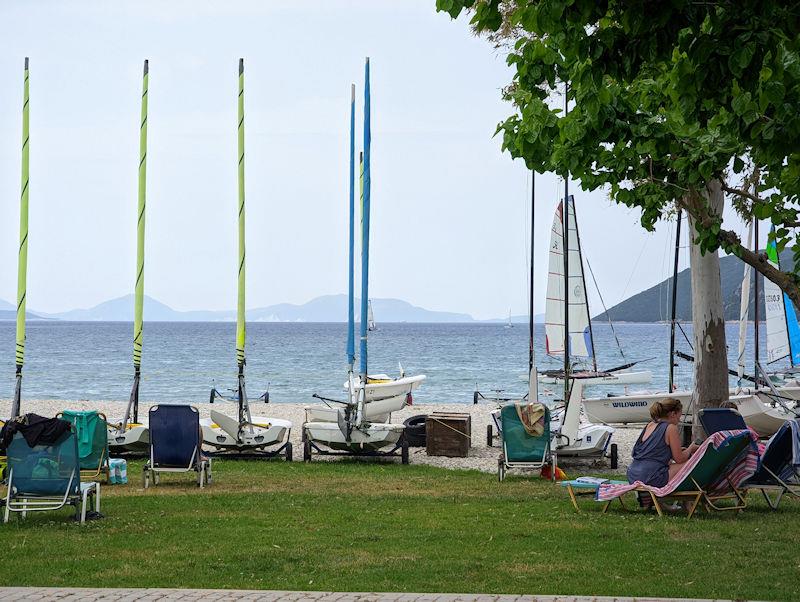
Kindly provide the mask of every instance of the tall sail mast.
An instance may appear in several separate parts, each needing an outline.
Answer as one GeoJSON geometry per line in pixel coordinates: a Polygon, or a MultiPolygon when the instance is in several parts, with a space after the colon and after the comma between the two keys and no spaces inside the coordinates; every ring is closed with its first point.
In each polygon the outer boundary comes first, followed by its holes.
{"type": "MultiPolygon", "coordinates": [[[[737,386],[741,386],[741,382],[743,378],[745,369],[745,350],[747,327],[749,316],[750,284],[751,269],[749,264],[744,263],[743,277],[741,286],[740,305],[739,332],[737,366],[737,386]]],[[[751,247],[753,234],[753,222],[751,221],[748,226],[748,233],[747,248],[751,247]]]]}
{"type": "Polygon", "coordinates": [[[354,271],[355,213],[355,184],[354,179],[355,163],[355,84],[351,84],[350,120],[349,161],[349,245],[348,268],[348,316],[347,353],[348,373],[352,377],[355,358],[354,327],[354,271]]]}
{"type": "MultiPolygon", "coordinates": [[[[564,311],[564,402],[566,407],[569,401],[570,385],[569,381],[570,367],[570,346],[569,323],[569,295],[568,291],[569,281],[569,209],[570,205],[569,200],[569,173],[567,172],[564,179],[564,201],[562,207],[563,259],[563,263],[564,311]]],[[[568,84],[565,82],[564,111],[565,118],[568,113],[568,84]]]]}
{"type": "Polygon", "coordinates": [[[682,211],[679,209],[677,220],[675,243],[674,264],[672,281],[671,302],[671,318],[670,341],[668,390],[670,394],[674,391],[675,341],[677,293],[679,258],[681,235],[681,227],[682,211]]]}
{"type": "Polygon", "coordinates": [[[569,204],[573,212],[574,224],[576,235],[578,258],[580,269],[581,282],[585,298],[585,303],[584,307],[587,315],[587,319],[591,354],[594,372],[597,373],[597,361],[595,352],[592,326],[588,303],[588,291],[585,280],[585,273],[583,269],[582,247],[581,247],[577,216],[574,198],[569,200],[569,204]]]}
{"type": "Polygon", "coordinates": [[[20,216],[20,241],[18,259],[18,286],[16,328],[16,378],[14,396],[11,414],[11,418],[15,418],[20,415],[22,371],[24,359],[26,332],[26,295],[28,232],[29,184],[29,60],[27,56],[24,61],[24,83],[22,139],[21,178],[20,216]]]}
{"type": "Polygon", "coordinates": [[[240,57],[239,64],[238,121],[238,272],[236,346],[236,357],[238,368],[238,417],[240,426],[251,422],[250,412],[246,394],[244,368],[246,363],[245,354],[245,337],[246,333],[245,318],[245,194],[244,171],[245,166],[244,155],[245,151],[244,143],[244,62],[240,57]]]}
{"type": "MultiPolygon", "coordinates": [[[[756,270],[754,274],[754,367],[755,385],[756,391],[759,387],[760,379],[759,371],[760,351],[760,327],[760,299],[759,274],[756,270]]],[[[759,252],[759,220],[754,217],[754,249],[757,255],[759,252]]]]}
{"type": "Polygon", "coordinates": [[[370,118],[370,72],[369,57],[365,64],[364,120],[363,182],[362,251],[361,296],[360,347],[360,375],[362,384],[366,390],[368,364],[367,346],[369,289],[368,285],[369,265],[370,199],[371,182],[370,175],[370,151],[371,141],[370,118]]]}
{"type": "Polygon", "coordinates": [[[538,402],[538,376],[535,359],[534,340],[535,325],[534,302],[534,282],[535,274],[534,263],[535,255],[534,251],[535,229],[535,172],[531,169],[531,191],[530,208],[531,214],[530,235],[529,296],[529,379],[528,402],[538,402]]]}

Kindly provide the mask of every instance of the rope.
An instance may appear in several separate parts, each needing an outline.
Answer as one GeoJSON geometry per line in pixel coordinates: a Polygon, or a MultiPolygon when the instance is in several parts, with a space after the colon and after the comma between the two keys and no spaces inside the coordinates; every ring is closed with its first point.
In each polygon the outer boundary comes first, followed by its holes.
{"type": "Polygon", "coordinates": [[[598,285],[589,261],[587,257],[586,262],[589,269],[592,280],[595,286],[607,319],[621,355],[623,358],[625,357],[623,349],[615,331],[614,326],[598,285]]]}

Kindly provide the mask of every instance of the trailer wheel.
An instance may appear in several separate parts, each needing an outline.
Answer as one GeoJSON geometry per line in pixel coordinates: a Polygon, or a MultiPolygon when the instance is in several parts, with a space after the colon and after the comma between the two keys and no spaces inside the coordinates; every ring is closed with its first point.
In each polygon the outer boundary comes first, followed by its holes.
{"type": "Polygon", "coordinates": [[[478,404],[479,398],[479,393],[476,389],[473,394],[473,402],[474,404],[478,404]]]}
{"type": "Polygon", "coordinates": [[[401,443],[401,463],[405,465],[409,464],[409,445],[407,440],[404,437],[401,443]]]}
{"type": "Polygon", "coordinates": [[[486,438],[487,447],[492,447],[493,445],[493,428],[492,424],[487,424],[487,440],[486,438]]]}
{"type": "Polygon", "coordinates": [[[303,454],[303,458],[304,462],[311,462],[312,456],[311,441],[306,437],[304,431],[303,454]]]}
{"type": "Polygon", "coordinates": [[[618,469],[618,446],[616,443],[612,443],[610,447],[610,469],[618,469]]]}
{"type": "Polygon", "coordinates": [[[290,462],[292,462],[293,458],[293,451],[292,444],[291,442],[287,442],[285,448],[285,461],[290,462]]]}

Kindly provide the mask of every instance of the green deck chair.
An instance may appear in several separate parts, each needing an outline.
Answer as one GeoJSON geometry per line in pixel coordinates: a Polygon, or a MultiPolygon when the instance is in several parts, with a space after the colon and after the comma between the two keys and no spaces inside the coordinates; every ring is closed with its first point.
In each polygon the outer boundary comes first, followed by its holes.
{"type": "Polygon", "coordinates": [[[82,478],[95,479],[104,474],[107,484],[110,478],[108,436],[108,425],[106,417],[103,413],[92,411],[65,410],[56,416],[73,424],[77,433],[81,475],[82,478]]]}
{"type": "MultiPolygon", "coordinates": [[[[651,489],[637,488],[631,491],[641,491],[649,494],[659,515],[663,516],[662,501],[666,499],[686,499],[690,505],[688,517],[692,516],[701,502],[710,513],[712,510],[723,511],[731,510],[738,511],[746,507],[746,502],[742,493],[730,480],[728,473],[738,459],[752,443],[751,434],[745,430],[731,436],[717,448],[710,444],[697,463],[672,492],[663,496],[657,496],[651,489]],[[711,488],[722,480],[727,481],[727,487],[722,491],[712,492],[711,488]],[[733,505],[719,505],[720,500],[734,500],[733,505]]],[[[606,501],[602,512],[607,511],[614,499],[606,501]]]]}
{"type": "Polygon", "coordinates": [[[544,405],[543,432],[538,436],[529,434],[520,418],[517,405],[525,406],[529,404],[508,403],[502,406],[500,415],[501,421],[502,452],[498,460],[498,480],[503,482],[507,470],[515,468],[528,469],[540,469],[552,459],[554,474],[556,466],[556,455],[551,451],[550,410],[544,405]]]}

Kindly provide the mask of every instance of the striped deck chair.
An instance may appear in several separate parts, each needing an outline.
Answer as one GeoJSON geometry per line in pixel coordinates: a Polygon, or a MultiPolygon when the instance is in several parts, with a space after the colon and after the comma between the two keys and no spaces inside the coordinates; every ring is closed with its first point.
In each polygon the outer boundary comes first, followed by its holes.
{"type": "Polygon", "coordinates": [[[605,502],[603,513],[607,511],[613,501],[630,492],[643,492],[651,497],[659,516],[664,514],[661,502],[669,498],[688,500],[688,517],[692,516],[701,502],[709,512],[713,510],[740,510],[746,507],[746,502],[740,490],[742,483],[756,472],[758,465],[757,434],[750,430],[719,431],[708,437],[692,457],[664,487],[658,488],[639,482],[622,485],[600,485],[595,499],[605,502]],[[723,500],[734,500],[733,505],[719,504],[723,500]]]}

